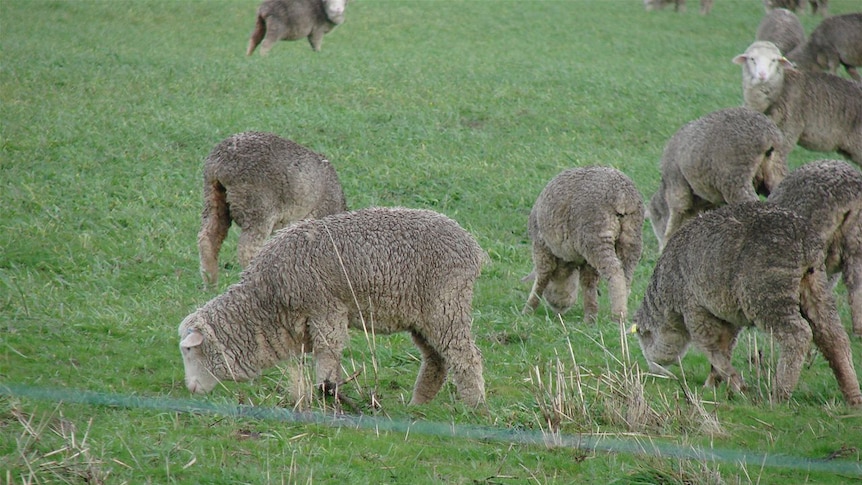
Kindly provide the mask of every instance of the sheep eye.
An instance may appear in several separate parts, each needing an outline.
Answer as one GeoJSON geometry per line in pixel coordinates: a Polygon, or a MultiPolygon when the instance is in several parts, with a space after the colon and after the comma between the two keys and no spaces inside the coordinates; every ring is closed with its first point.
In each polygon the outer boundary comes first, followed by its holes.
{"type": "Polygon", "coordinates": [[[766,157],[770,157],[773,153],[774,151],[774,147],[770,147],[766,152],[765,155],[766,157]]]}

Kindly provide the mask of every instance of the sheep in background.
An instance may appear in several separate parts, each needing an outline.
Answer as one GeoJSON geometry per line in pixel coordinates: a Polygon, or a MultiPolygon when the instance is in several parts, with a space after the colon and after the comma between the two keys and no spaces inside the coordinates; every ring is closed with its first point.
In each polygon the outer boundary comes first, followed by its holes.
{"type": "MultiPolygon", "coordinates": [[[[783,8],[795,12],[799,9],[803,9],[804,0],[763,0],[764,6],[767,12],[777,8],[783,8]]],[[[828,0],[807,0],[811,8],[812,15],[816,15],[818,12],[825,17],[828,15],[828,0]]]]}
{"type": "Polygon", "coordinates": [[[778,156],[784,160],[797,143],[807,149],[817,151],[836,151],[848,157],[857,164],[862,164],[862,84],[821,72],[798,72],[773,43],[764,41],[756,41],[747,48],[745,52],[734,57],[733,62],[742,66],[742,83],[745,106],[765,114],[771,118],[782,132],[784,137],[783,143],[778,149],[778,156]]]}
{"type": "Polygon", "coordinates": [[[798,17],[792,12],[783,8],[778,8],[768,12],[761,21],[758,27],[755,38],[761,41],[769,41],[776,45],[782,53],[788,53],[799,45],[805,42],[805,31],[798,17]]]}
{"type": "MultiPolygon", "coordinates": [[[[674,4],[674,11],[679,12],[685,11],[686,5],[685,7],[686,0],[644,0],[644,5],[646,10],[649,11],[662,9],[669,4],[674,4]]],[[[713,0],[700,0],[700,14],[706,15],[711,11],[713,0]]]]}
{"type": "Polygon", "coordinates": [[[211,151],[204,164],[203,208],[201,228],[198,237],[201,274],[205,285],[216,285],[218,278],[218,254],[232,222],[236,222],[241,231],[238,243],[238,253],[241,266],[246,267],[270,235],[276,230],[301,219],[316,218],[348,210],[345,199],[335,168],[322,156],[300,145],[270,133],[245,132],[233,135],[222,141],[211,151]]]}
{"type": "Polygon", "coordinates": [[[247,55],[251,55],[257,46],[262,40],[261,55],[266,55],[278,40],[294,41],[306,36],[314,52],[320,51],[324,35],[343,23],[346,6],[349,0],[265,0],[258,8],[255,27],[251,35],[247,50],[247,55]]]}
{"type": "Polygon", "coordinates": [[[799,69],[805,71],[824,70],[836,75],[839,66],[843,65],[849,75],[857,81],[862,81],[862,77],[855,68],[862,65],[862,12],[856,13],[834,16],[824,19],[814,30],[807,41],[801,44],[791,51],[781,50],[792,63],[799,69]]]}
{"type": "Polygon", "coordinates": [[[744,107],[734,107],[715,111],[685,125],[676,132],[667,143],[661,159],[661,182],[658,190],[650,201],[648,214],[661,249],[672,235],[689,219],[704,211],[729,203],[758,200],[758,194],[768,195],[787,173],[785,159],[777,156],[776,149],[782,144],[782,135],[773,122],[764,115],[744,107]]]}
{"type": "Polygon", "coordinates": [[[608,281],[613,318],[623,322],[627,317],[627,302],[634,271],[642,252],[642,229],[644,218],[644,210],[641,196],[633,182],[622,172],[608,167],[585,167],[565,170],[550,181],[540,194],[529,216],[528,230],[531,239],[535,279],[523,312],[528,313],[536,309],[542,296],[556,313],[563,314],[576,302],[579,282],[583,296],[585,320],[595,320],[598,309],[597,290],[600,276],[608,281]]]}
{"type": "Polygon", "coordinates": [[[790,173],[769,196],[768,200],[791,210],[813,223],[825,245],[825,262],[827,274],[833,275],[842,274],[847,290],[854,334],[862,338],[862,173],[843,161],[833,160],[819,160],[804,165],[790,173]]]}
{"type": "Polygon", "coordinates": [[[462,401],[473,406],[485,401],[481,354],[471,334],[473,288],[483,262],[487,257],[473,237],[454,221],[433,211],[395,208],[371,208],[298,222],[277,233],[264,247],[242,275],[241,281],[184,319],[178,328],[188,390],[205,394],[225,379],[240,381],[252,379],[264,369],[304,352],[314,352],[316,384],[328,392],[341,383],[340,358],[349,338],[348,327],[362,329],[374,335],[408,331],[423,357],[411,404],[422,404],[435,397],[450,372],[462,401]]]}
{"type": "Polygon", "coordinates": [[[730,392],[743,391],[745,383],[730,361],[738,334],[744,327],[753,326],[775,339],[779,352],[773,395],[779,401],[788,399],[796,386],[812,340],[830,364],[846,402],[851,406],[862,406],[862,394],[853,364],[849,339],[840,322],[833,295],[829,288],[822,255],[824,247],[820,235],[807,220],[786,208],[757,201],[730,205],[705,213],[685,225],[671,238],[658,260],[641,304],[634,317],[634,329],[645,357],[653,372],[670,374],[664,367],[682,360],[691,341],[706,354],[712,368],[705,385],[713,386],[726,379],[730,392]]]}

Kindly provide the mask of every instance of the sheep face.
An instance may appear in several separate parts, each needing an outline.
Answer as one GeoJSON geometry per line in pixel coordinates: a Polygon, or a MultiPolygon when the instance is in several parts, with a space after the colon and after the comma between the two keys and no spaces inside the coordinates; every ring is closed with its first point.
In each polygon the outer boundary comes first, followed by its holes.
{"type": "Polygon", "coordinates": [[[206,328],[200,326],[199,318],[196,312],[184,319],[179,328],[180,341],[180,348],[183,359],[186,385],[190,392],[198,394],[205,394],[212,390],[222,380],[227,379],[237,381],[247,381],[257,376],[258,372],[239,362],[235,355],[218,342],[214,337],[206,332],[206,328]]]}
{"type": "Polygon", "coordinates": [[[750,45],[745,52],[734,57],[733,62],[742,66],[743,72],[743,78],[753,85],[763,84],[775,79],[783,77],[783,70],[788,68],[792,69],[794,65],[782,55],[780,50],[771,42],[765,41],[757,41],[750,45]]]}
{"type": "Polygon", "coordinates": [[[344,20],[345,11],[348,0],[323,0],[324,8],[327,16],[334,24],[341,24],[344,20]]]}
{"type": "Polygon", "coordinates": [[[655,322],[651,322],[642,306],[636,313],[634,319],[634,331],[637,337],[644,356],[648,363],[651,372],[664,375],[672,375],[664,366],[675,364],[686,354],[691,338],[684,328],[677,328],[673,326],[659,324],[655,322]]]}

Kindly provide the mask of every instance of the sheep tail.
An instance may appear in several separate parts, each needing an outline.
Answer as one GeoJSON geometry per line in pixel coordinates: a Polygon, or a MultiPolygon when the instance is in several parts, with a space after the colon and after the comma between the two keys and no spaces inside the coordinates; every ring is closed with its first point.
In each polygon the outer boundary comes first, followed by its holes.
{"type": "Polygon", "coordinates": [[[255,27],[250,37],[246,55],[249,56],[253,53],[256,47],[260,44],[266,33],[266,24],[264,19],[262,15],[258,13],[256,20],[255,27]]]}

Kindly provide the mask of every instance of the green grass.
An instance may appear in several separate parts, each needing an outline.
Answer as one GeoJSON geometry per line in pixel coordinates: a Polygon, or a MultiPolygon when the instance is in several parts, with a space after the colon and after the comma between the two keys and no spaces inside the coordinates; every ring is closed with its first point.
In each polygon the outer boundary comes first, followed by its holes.
{"type": "MultiPolygon", "coordinates": [[[[357,0],[350,3],[345,24],[325,37],[322,52],[313,53],[305,41],[279,43],[267,58],[243,56],[258,1],[76,1],[6,0],[0,8],[0,384],[98,392],[131,397],[191,399],[184,386],[176,330],[182,318],[219,292],[201,290],[197,257],[202,161],[212,147],[228,135],[245,130],[269,130],[327,155],[339,172],[350,206],[395,205],[438,210],[454,218],[475,235],[492,260],[476,285],[474,330],[486,361],[487,409],[464,409],[449,384],[431,405],[407,407],[419,357],[406,335],[377,337],[374,350],[356,333],[343,364],[363,371],[347,394],[364,401],[373,390],[381,404],[376,417],[498,429],[499,440],[319,425],[157,409],[56,402],[20,395],[0,398],[0,479],[10,483],[442,483],[841,483],[857,477],[862,455],[862,415],[846,409],[825,359],[813,355],[790,404],[769,404],[769,371],[775,367],[768,338],[745,332],[735,357],[753,390],[744,397],[700,388],[709,369],[704,356],[693,351],[684,359],[685,384],[638,374],[645,363],[631,335],[631,358],[622,358],[625,349],[602,296],[598,325],[584,325],[578,305],[560,323],[541,309],[531,317],[519,314],[530,288],[519,280],[532,269],[525,219],[543,186],[564,168],[594,164],[613,166],[630,175],[646,199],[658,188],[658,162],[665,142],[684,123],[717,109],[741,104],[740,72],[729,60],[749,45],[763,11],[758,0],[718,0],[710,16],[644,11],[640,0],[513,1],[507,0],[357,0]],[[550,431],[662,445],[657,453],[641,454],[537,445],[507,439],[507,433],[550,431]],[[839,471],[768,465],[743,458],[747,455],[816,460],[839,471]],[[728,450],[737,458],[696,461],[673,456],[672,447],[728,450]],[[627,422],[623,417],[641,390],[646,404],[644,420],[627,422]],[[750,362],[756,344],[765,353],[765,369],[750,362]]],[[[272,369],[254,383],[230,384],[197,401],[225,405],[286,406],[283,370],[272,369]]],[[[644,252],[628,306],[637,309],[658,253],[648,224],[644,225],[644,252]]],[[[221,290],[239,278],[234,230],[222,252],[221,290]]],[[[790,166],[837,155],[796,150],[790,166]]],[[[858,10],[853,0],[831,0],[831,13],[858,10]]],[[[838,285],[841,319],[850,327],[845,289],[838,285]]],[[[862,344],[855,338],[852,351],[860,371],[862,344]]],[[[809,32],[819,20],[806,13],[800,17],[809,32]]]]}

